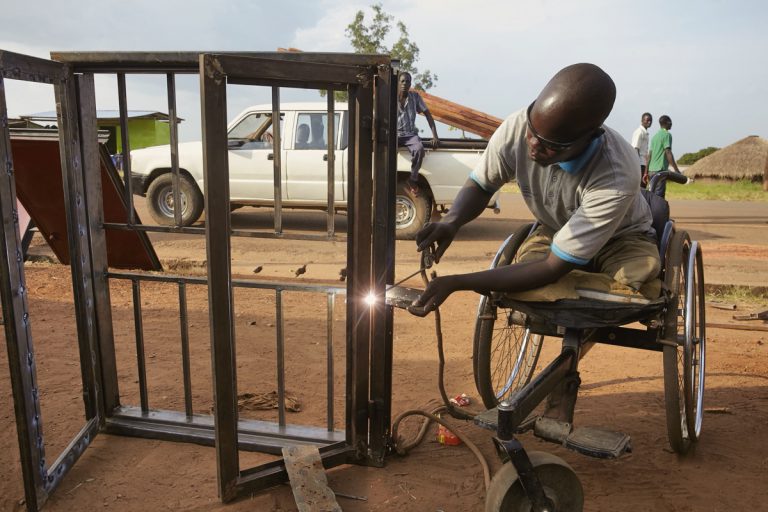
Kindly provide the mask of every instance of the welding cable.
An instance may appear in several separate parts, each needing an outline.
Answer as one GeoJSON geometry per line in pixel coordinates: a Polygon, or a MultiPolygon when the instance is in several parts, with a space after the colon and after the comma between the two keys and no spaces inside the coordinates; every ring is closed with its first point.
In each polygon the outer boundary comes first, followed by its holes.
{"type": "MultiPolygon", "coordinates": [[[[439,307],[434,310],[438,353],[439,359],[438,385],[443,404],[433,408],[428,412],[424,410],[416,409],[409,410],[399,414],[393,422],[392,435],[395,451],[400,455],[405,455],[414,447],[422,441],[430,423],[434,421],[450,430],[470,449],[480,462],[483,472],[485,489],[488,490],[490,483],[490,471],[487,461],[477,446],[463,434],[457,431],[435,414],[445,410],[454,418],[468,420],[474,419],[474,415],[458,410],[448,399],[444,384],[444,374],[445,362],[440,314],[439,307]],[[427,418],[423,422],[417,435],[409,442],[401,441],[398,437],[398,428],[401,421],[411,415],[419,415],[427,418]]],[[[429,283],[425,266],[422,265],[421,275],[426,287],[429,283]]],[[[436,274],[433,270],[432,275],[433,280],[436,274]]]]}

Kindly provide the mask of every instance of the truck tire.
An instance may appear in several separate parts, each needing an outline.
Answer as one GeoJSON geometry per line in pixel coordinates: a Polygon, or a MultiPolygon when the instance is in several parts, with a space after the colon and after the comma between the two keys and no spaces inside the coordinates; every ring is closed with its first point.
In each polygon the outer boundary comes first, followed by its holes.
{"type": "Polygon", "coordinates": [[[409,240],[414,239],[417,233],[429,220],[431,209],[431,201],[427,194],[423,185],[418,195],[412,193],[406,181],[400,181],[397,186],[395,215],[396,217],[396,238],[399,239],[409,240]]]}
{"type": "MultiPolygon", "coordinates": [[[[173,177],[171,173],[164,173],[153,180],[148,188],[146,196],[150,213],[154,220],[160,225],[174,225],[173,177]]],[[[182,206],[182,219],[181,226],[189,226],[199,219],[204,207],[204,199],[196,184],[186,175],[180,174],[179,178],[180,188],[180,195],[182,206]]]]}

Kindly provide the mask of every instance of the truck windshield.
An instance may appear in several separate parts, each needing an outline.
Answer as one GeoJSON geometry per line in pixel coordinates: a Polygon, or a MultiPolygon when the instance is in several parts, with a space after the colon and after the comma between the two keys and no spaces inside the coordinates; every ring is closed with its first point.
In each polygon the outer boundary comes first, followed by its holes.
{"type": "MultiPolygon", "coordinates": [[[[228,136],[230,148],[235,144],[241,147],[247,144],[251,149],[262,148],[271,148],[273,139],[272,132],[272,113],[259,112],[247,115],[229,131],[228,136]]],[[[281,133],[283,128],[284,113],[281,113],[280,118],[281,133]]]]}

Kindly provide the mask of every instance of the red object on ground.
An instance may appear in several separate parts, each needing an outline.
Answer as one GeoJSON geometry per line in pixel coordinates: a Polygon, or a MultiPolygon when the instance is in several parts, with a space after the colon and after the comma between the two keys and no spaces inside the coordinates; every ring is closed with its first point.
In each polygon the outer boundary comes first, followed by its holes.
{"type": "Polygon", "coordinates": [[[441,424],[439,424],[437,438],[439,443],[450,446],[456,446],[461,444],[461,440],[451,431],[441,424]]]}

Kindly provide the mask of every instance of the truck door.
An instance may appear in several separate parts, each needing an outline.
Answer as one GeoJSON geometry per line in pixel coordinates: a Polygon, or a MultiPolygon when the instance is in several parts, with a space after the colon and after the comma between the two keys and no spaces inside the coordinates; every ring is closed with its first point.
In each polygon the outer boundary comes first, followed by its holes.
{"type": "MultiPolygon", "coordinates": [[[[292,201],[327,203],[328,197],[327,177],[328,173],[327,161],[328,155],[327,145],[328,113],[323,111],[309,112],[297,112],[293,129],[292,149],[288,151],[285,160],[286,170],[288,199],[292,201]]],[[[338,111],[334,116],[334,140],[335,156],[334,169],[335,173],[334,197],[336,202],[345,200],[345,178],[343,170],[343,156],[340,146],[339,129],[342,116],[338,111]]]]}
{"type": "MultiPolygon", "coordinates": [[[[274,157],[272,137],[272,112],[251,112],[241,119],[228,133],[230,185],[230,200],[235,201],[274,200],[274,157]]],[[[283,200],[287,197],[285,183],[286,176],[284,163],[282,175],[283,180],[282,189],[283,200]]],[[[283,127],[285,114],[281,112],[281,120],[280,133],[284,134],[283,127]]],[[[283,163],[285,151],[283,150],[283,163]]]]}

